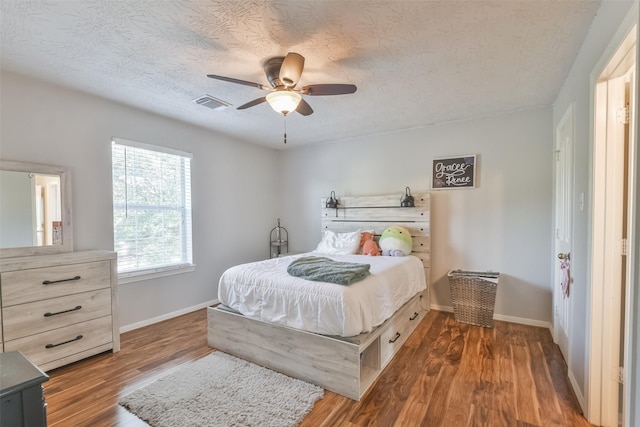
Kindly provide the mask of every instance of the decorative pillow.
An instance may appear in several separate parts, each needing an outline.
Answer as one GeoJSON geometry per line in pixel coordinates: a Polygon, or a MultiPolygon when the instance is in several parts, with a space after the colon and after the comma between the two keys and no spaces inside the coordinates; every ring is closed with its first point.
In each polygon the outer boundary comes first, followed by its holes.
{"type": "Polygon", "coordinates": [[[361,229],[357,230],[360,231],[361,235],[361,240],[359,244],[359,246],[356,252],[356,254],[363,254],[363,243],[362,239],[364,238],[366,234],[364,233],[368,233],[372,235],[373,237],[375,234],[375,230],[371,229],[361,229]]]}
{"type": "Polygon", "coordinates": [[[379,240],[379,245],[383,255],[394,256],[401,256],[410,255],[412,250],[412,238],[409,230],[401,226],[389,226],[382,234],[379,240]]]}
{"type": "Polygon", "coordinates": [[[359,247],[361,236],[361,232],[359,231],[347,233],[336,233],[332,231],[325,231],[321,240],[315,250],[315,251],[329,254],[355,254],[359,247]]]}
{"type": "Polygon", "coordinates": [[[371,256],[377,256],[381,254],[377,243],[375,242],[373,233],[366,232],[362,232],[361,236],[360,249],[358,252],[359,254],[371,256]]]}

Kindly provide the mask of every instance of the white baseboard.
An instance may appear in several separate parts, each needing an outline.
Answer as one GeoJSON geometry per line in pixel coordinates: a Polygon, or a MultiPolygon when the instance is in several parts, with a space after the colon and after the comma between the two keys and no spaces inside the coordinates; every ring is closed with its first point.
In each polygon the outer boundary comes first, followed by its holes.
{"type": "Polygon", "coordinates": [[[120,327],[120,333],[123,333],[166,320],[185,314],[219,303],[219,299],[215,299],[210,301],[176,311],[168,313],[145,320],[131,324],[120,327]]]}
{"type": "Polygon", "coordinates": [[[568,377],[575,396],[578,401],[579,405],[582,410],[583,414],[586,414],[586,408],[583,394],[579,387],[576,379],[572,371],[568,370],[568,377]]]}
{"type": "MultiPolygon", "coordinates": [[[[496,320],[532,326],[541,327],[549,329],[553,337],[553,327],[551,323],[547,321],[509,316],[497,314],[494,314],[494,319],[496,320]]],[[[431,304],[430,307],[435,310],[454,313],[453,307],[449,306],[444,306],[436,304],[431,304]]]]}
{"type": "Polygon", "coordinates": [[[453,307],[449,306],[444,306],[432,303],[431,305],[430,303],[430,308],[439,311],[448,312],[453,313],[453,307]]]}
{"type": "MultiPolygon", "coordinates": [[[[219,300],[215,299],[210,301],[158,316],[138,322],[120,327],[120,333],[122,333],[160,322],[210,306],[219,303],[219,300]]],[[[554,331],[550,322],[524,318],[494,314],[494,319],[508,322],[548,328],[552,332],[554,331]]],[[[436,304],[431,304],[430,308],[435,310],[453,313],[453,307],[449,306],[444,306],[436,304]]]]}

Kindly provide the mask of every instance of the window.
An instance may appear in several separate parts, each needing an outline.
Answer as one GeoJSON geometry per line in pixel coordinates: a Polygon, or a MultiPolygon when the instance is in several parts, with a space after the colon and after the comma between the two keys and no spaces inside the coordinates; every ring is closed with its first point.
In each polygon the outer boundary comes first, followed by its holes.
{"type": "Polygon", "coordinates": [[[114,223],[114,247],[118,255],[118,272],[120,280],[145,275],[163,275],[181,272],[185,269],[193,269],[192,258],[190,167],[191,154],[175,150],[114,138],[112,144],[113,213],[114,223]]]}

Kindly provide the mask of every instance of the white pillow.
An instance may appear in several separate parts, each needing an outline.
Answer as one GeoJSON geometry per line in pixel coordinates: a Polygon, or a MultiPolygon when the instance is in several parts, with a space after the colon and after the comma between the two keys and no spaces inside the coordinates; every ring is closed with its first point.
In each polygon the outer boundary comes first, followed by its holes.
{"type": "Polygon", "coordinates": [[[359,231],[347,233],[336,233],[332,231],[325,231],[321,240],[315,250],[317,252],[332,254],[355,254],[359,247],[361,236],[361,232],[359,231]]]}

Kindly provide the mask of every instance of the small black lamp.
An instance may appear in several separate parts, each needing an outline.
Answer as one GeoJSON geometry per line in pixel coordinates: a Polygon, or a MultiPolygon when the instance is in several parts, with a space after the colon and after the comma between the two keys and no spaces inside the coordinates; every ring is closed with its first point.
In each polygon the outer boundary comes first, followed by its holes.
{"type": "Polygon", "coordinates": [[[415,206],[414,199],[410,192],[410,188],[406,186],[406,191],[404,197],[402,198],[400,206],[403,207],[413,207],[415,206]]]}
{"type": "Polygon", "coordinates": [[[335,192],[333,191],[331,191],[330,197],[326,202],[326,208],[337,208],[339,204],[339,202],[335,197],[335,192]]]}

